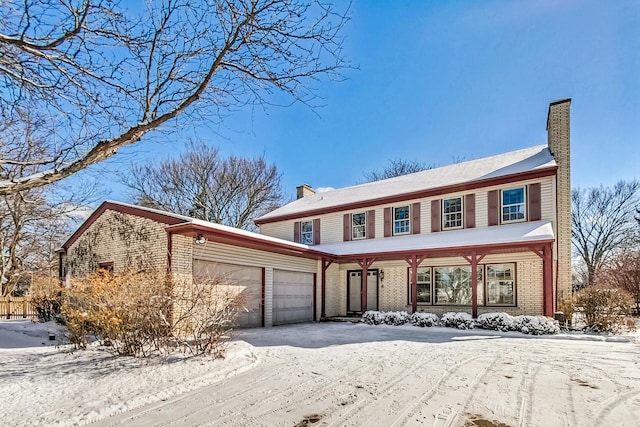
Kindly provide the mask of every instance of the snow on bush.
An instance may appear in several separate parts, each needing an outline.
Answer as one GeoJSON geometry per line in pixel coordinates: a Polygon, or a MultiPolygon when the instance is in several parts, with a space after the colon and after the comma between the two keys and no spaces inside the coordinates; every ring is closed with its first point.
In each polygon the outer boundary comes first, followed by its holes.
{"type": "Polygon", "coordinates": [[[374,311],[366,311],[362,316],[362,321],[365,323],[372,325],[378,325],[384,323],[385,314],[384,312],[374,311]]]}
{"type": "Polygon", "coordinates": [[[447,312],[442,316],[441,321],[442,326],[458,328],[459,329],[471,329],[475,327],[475,323],[471,315],[467,313],[463,312],[447,312]]]}
{"type": "Polygon", "coordinates": [[[478,316],[476,323],[480,328],[492,330],[503,331],[505,332],[513,330],[514,323],[513,322],[513,317],[505,313],[486,313],[478,316]]]}
{"type": "Polygon", "coordinates": [[[366,311],[362,317],[362,322],[373,325],[385,324],[392,325],[396,326],[406,324],[409,320],[409,314],[405,311],[390,312],[372,311],[366,311]]]}
{"type": "Polygon", "coordinates": [[[409,321],[409,314],[405,311],[398,311],[394,312],[386,312],[385,314],[384,323],[387,324],[397,326],[405,324],[409,321]]]}
{"type": "Polygon", "coordinates": [[[410,317],[410,322],[415,326],[424,327],[428,327],[437,326],[439,323],[439,317],[435,314],[431,313],[415,312],[410,317]]]}
{"type": "Polygon", "coordinates": [[[542,316],[517,316],[513,318],[513,329],[520,332],[533,335],[556,334],[560,331],[559,325],[556,320],[542,316]]]}

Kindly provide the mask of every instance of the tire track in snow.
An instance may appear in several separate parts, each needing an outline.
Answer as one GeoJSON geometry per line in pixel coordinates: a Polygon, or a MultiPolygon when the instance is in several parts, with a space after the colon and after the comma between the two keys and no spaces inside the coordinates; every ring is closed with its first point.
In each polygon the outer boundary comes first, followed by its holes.
{"type": "Polygon", "coordinates": [[[636,396],[640,396],[640,390],[632,390],[625,393],[615,394],[601,403],[595,416],[593,424],[594,426],[611,425],[603,423],[603,422],[607,415],[611,414],[614,410],[624,403],[636,396]]]}

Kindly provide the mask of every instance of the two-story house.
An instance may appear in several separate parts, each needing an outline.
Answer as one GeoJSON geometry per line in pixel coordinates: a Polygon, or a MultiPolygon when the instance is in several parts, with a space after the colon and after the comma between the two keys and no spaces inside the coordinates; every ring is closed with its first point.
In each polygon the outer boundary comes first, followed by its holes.
{"type": "Polygon", "coordinates": [[[235,280],[244,288],[249,302],[242,323],[246,326],[262,326],[362,313],[367,310],[399,310],[435,312],[466,311],[475,316],[484,312],[502,312],[552,316],[559,300],[571,292],[570,236],[570,99],[550,103],[547,120],[548,144],[370,183],[317,193],[308,185],[298,186],[298,199],[255,220],[261,233],[252,233],[164,212],[113,202],[105,202],[65,244],[61,253],[61,275],[78,275],[103,264],[117,270],[132,266],[142,258],[154,259],[154,265],[170,270],[173,275],[191,281],[194,276],[224,273],[235,280]],[[127,232],[105,232],[124,221],[148,230],[145,252],[154,256],[141,255],[140,242],[124,242],[127,232]],[[85,243],[91,235],[93,246],[85,243]]]}

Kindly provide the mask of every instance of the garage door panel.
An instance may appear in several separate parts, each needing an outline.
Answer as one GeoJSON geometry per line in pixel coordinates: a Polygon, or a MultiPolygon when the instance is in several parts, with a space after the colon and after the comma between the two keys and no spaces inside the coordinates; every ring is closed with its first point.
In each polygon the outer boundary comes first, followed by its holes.
{"type": "Polygon", "coordinates": [[[243,302],[243,307],[241,307],[237,315],[237,322],[240,327],[258,327],[262,325],[261,305],[262,301],[262,269],[258,267],[221,263],[208,261],[194,260],[194,277],[199,278],[222,279],[230,288],[241,295],[243,302]]]}
{"type": "Polygon", "coordinates": [[[298,272],[281,270],[274,270],[273,297],[273,321],[274,325],[291,323],[308,322],[313,320],[313,283],[314,277],[313,273],[298,272]]]}

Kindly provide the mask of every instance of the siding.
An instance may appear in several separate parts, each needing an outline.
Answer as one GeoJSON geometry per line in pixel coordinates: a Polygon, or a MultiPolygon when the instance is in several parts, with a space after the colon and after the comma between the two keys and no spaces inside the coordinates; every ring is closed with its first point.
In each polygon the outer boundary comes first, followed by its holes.
{"type": "Polygon", "coordinates": [[[487,191],[496,190],[535,183],[541,183],[541,212],[542,220],[549,220],[555,223],[555,208],[554,177],[546,177],[541,179],[520,181],[503,186],[486,187],[472,192],[457,192],[430,198],[415,199],[397,203],[364,207],[362,209],[342,211],[323,215],[300,218],[273,223],[262,224],[260,230],[261,234],[293,241],[293,222],[298,221],[312,220],[319,217],[321,221],[321,243],[334,243],[343,242],[343,215],[371,210],[375,210],[375,239],[384,239],[384,208],[407,204],[420,203],[421,207],[420,220],[420,234],[427,234],[431,232],[431,201],[449,197],[464,196],[468,194],[475,194],[475,228],[487,227],[487,191]]]}
{"type": "Polygon", "coordinates": [[[200,260],[211,261],[259,267],[265,267],[313,273],[317,272],[317,264],[316,260],[271,253],[254,249],[250,249],[213,242],[208,242],[204,245],[194,245],[193,252],[193,258],[200,260]]]}
{"type": "Polygon", "coordinates": [[[96,271],[99,263],[108,262],[113,262],[114,272],[119,272],[131,269],[135,270],[152,269],[166,270],[167,264],[167,235],[164,224],[145,218],[113,211],[107,210],[68,248],[64,263],[69,274],[74,277],[82,277],[89,273],[96,271]]]}

